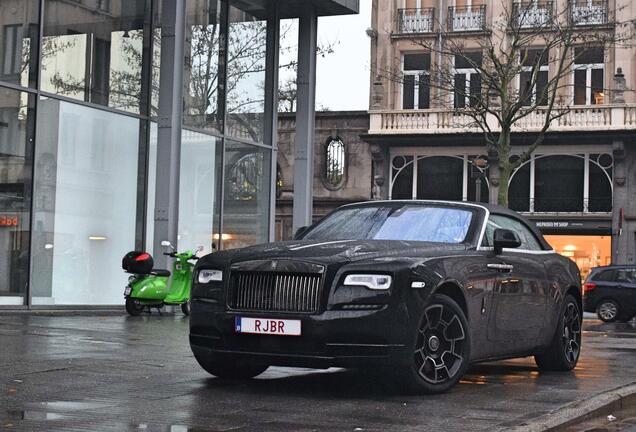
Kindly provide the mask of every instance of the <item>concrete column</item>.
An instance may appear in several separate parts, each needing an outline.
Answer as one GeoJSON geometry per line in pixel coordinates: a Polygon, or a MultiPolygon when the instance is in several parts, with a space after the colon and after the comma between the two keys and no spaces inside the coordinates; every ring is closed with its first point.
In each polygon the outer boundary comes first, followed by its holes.
{"type": "Polygon", "coordinates": [[[314,162],[313,151],[315,111],[316,59],[317,37],[317,17],[316,12],[313,8],[308,6],[299,20],[298,66],[297,81],[297,104],[295,146],[294,173],[293,228],[294,232],[300,227],[310,225],[312,221],[313,205],[313,184],[314,162]]]}
{"type": "Polygon", "coordinates": [[[177,248],[181,136],[183,90],[183,71],[184,57],[186,0],[162,0],[161,70],[160,81],[157,157],[154,220],[154,243],[153,254],[157,268],[167,268],[168,260],[162,253],[161,241],[168,240],[177,248]]]}

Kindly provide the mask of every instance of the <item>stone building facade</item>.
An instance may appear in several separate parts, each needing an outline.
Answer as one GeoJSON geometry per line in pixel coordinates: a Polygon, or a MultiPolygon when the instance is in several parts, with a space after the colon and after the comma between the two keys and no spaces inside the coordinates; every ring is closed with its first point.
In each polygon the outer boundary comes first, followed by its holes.
{"type": "MultiPolygon", "coordinates": [[[[373,173],[372,160],[368,144],[359,137],[367,132],[370,124],[367,111],[358,111],[344,112],[316,112],[314,150],[315,165],[313,184],[314,199],[313,214],[315,221],[339,206],[352,202],[368,200],[373,197],[372,183],[373,173]],[[335,143],[330,154],[328,150],[331,143],[335,143]],[[330,160],[334,169],[328,170],[330,160]]],[[[276,240],[293,238],[292,220],[295,119],[294,114],[279,113],[278,148],[276,219],[276,240]]]]}
{"type": "MultiPolygon", "coordinates": [[[[557,10],[566,11],[567,25],[611,33],[622,27],[612,23],[634,22],[636,9],[628,0],[497,1],[481,0],[373,0],[371,39],[372,82],[370,93],[370,129],[363,137],[370,145],[374,157],[375,187],[385,199],[409,198],[497,201],[499,178],[496,156],[488,155],[481,131],[459,125],[457,112],[449,101],[422,90],[430,75],[431,62],[444,62],[424,50],[420,40],[440,43],[447,38],[464,45],[468,49],[479,49],[474,39],[498,37],[487,27],[509,10],[524,4],[532,16],[517,25],[530,26],[557,10]],[[402,79],[390,79],[378,71],[394,70],[402,79]],[[472,161],[489,159],[491,163],[481,170],[472,161]]],[[[534,220],[556,250],[574,259],[585,275],[591,267],[613,263],[636,263],[636,156],[636,93],[624,90],[636,88],[636,46],[632,44],[608,44],[590,49],[585,64],[575,64],[561,91],[570,108],[568,114],[552,124],[545,140],[530,159],[516,170],[510,179],[509,206],[534,220]]],[[[512,129],[513,154],[520,154],[531,144],[539,129],[531,116],[512,129]]],[[[450,71],[473,85],[474,71],[455,65],[450,71]]],[[[554,76],[554,65],[547,62],[540,72],[546,77],[554,76]]]]}

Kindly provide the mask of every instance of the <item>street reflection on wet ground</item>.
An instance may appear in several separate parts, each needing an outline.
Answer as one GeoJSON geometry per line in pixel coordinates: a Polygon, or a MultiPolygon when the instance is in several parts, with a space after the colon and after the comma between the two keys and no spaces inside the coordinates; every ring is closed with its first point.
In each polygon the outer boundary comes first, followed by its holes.
{"type": "Polygon", "coordinates": [[[540,373],[531,358],[474,365],[456,388],[444,395],[428,396],[405,394],[389,380],[380,375],[339,369],[319,370],[272,368],[256,379],[240,383],[211,378],[197,365],[190,352],[187,340],[188,320],[180,315],[153,315],[134,318],[121,316],[70,316],[2,315],[0,319],[0,383],[4,386],[0,408],[0,430],[129,431],[205,431],[209,430],[300,431],[325,430],[350,431],[413,431],[417,430],[478,431],[514,426],[551,412],[574,401],[590,398],[594,394],[636,381],[636,323],[605,323],[587,319],[584,326],[584,345],[579,366],[570,373],[540,373]]]}

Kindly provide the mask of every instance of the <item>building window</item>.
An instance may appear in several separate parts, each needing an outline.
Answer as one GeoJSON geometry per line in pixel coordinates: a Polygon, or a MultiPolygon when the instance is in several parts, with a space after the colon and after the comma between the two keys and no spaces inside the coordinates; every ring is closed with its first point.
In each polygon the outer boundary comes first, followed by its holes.
{"type": "Polygon", "coordinates": [[[604,101],[604,51],[603,47],[575,47],[574,72],[574,105],[581,105],[602,104],[604,101]]]}
{"type": "Polygon", "coordinates": [[[530,160],[519,167],[513,174],[510,180],[509,193],[509,207],[515,211],[556,213],[561,212],[591,213],[612,211],[612,189],[613,159],[610,153],[599,153],[597,154],[551,155],[535,155],[530,160]]]}
{"type": "Polygon", "coordinates": [[[522,52],[521,58],[521,72],[519,76],[519,97],[522,101],[522,105],[527,106],[536,104],[542,106],[547,104],[548,63],[548,52],[540,49],[533,49],[522,52]],[[536,76],[533,80],[533,74],[536,70],[536,76]]]}
{"type": "Polygon", "coordinates": [[[3,75],[12,75],[19,74],[21,62],[20,48],[21,38],[20,33],[21,25],[9,25],[4,26],[3,37],[4,42],[3,45],[3,66],[2,71],[3,75]]]}
{"type": "Polygon", "coordinates": [[[239,158],[230,169],[229,178],[229,187],[230,194],[228,198],[232,200],[253,200],[261,187],[259,180],[263,173],[263,165],[262,161],[263,155],[259,153],[249,153],[239,158]]]}
{"type": "Polygon", "coordinates": [[[404,54],[402,64],[403,81],[402,92],[402,109],[412,109],[417,108],[422,109],[426,109],[430,107],[430,53],[415,53],[413,54],[404,54]]]}
{"type": "Polygon", "coordinates": [[[482,86],[481,76],[477,68],[482,66],[482,56],[481,52],[472,52],[461,55],[455,55],[454,60],[454,68],[453,72],[454,80],[454,108],[461,108],[475,106],[481,97],[481,84],[482,86]]]}
{"type": "Polygon", "coordinates": [[[331,138],[326,147],[325,177],[328,187],[336,188],[341,187],[344,179],[346,158],[344,142],[338,138],[331,138]]]}
{"type": "MultiPolygon", "coordinates": [[[[391,169],[390,199],[429,199],[475,201],[479,190],[480,202],[488,202],[489,188],[487,177],[480,177],[479,187],[477,183],[477,177],[472,176],[470,161],[477,157],[472,155],[416,156],[397,155],[393,157],[391,169]]],[[[485,173],[486,169],[480,170],[485,173]]]]}

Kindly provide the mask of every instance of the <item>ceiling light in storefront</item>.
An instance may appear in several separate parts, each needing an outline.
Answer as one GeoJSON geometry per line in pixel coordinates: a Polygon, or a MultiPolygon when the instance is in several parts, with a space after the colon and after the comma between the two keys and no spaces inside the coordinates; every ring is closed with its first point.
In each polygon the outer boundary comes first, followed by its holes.
{"type": "Polygon", "coordinates": [[[577,249],[577,247],[575,245],[569,244],[565,246],[564,246],[563,250],[566,251],[576,251],[577,249]]]}
{"type": "Polygon", "coordinates": [[[53,248],[53,244],[49,243],[48,243],[44,245],[44,248],[48,250],[48,249],[52,249],[53,248]]]}
{"type": "Polygon", "coordinates": [[[103,236],[89,236],[88,239],[92,241],[103,241],[107,240],[107,237],[103,236]]]}
{"type": "MultiPolygon", "coordinates": [[[[225,233],[221,235],[222,240],[232,240],[234,237],[230,234],[225,233]]],[[[213,235],[213,239],[215,240],[219,240],[220,237],[218,233],[213,235]]]]}

